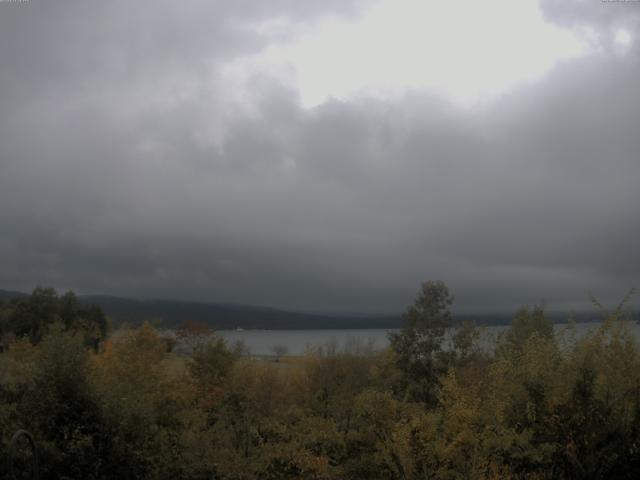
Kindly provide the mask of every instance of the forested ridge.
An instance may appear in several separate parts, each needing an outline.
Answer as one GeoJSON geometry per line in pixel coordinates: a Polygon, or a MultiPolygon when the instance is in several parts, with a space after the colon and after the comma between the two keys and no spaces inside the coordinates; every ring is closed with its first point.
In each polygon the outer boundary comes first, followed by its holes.
{"type": "Polygon", "coordinates": [[[100,308],[80,303],[72,293],[61,295],[50,289],[36,289],[32,294],[0,302],[0,430],[2,437],[1,466],[5,467],[8,441],[15,430],[26,429],[34,435],[41,454],[41,478],[92,479],[122,478],[175,479],[471,479],[496,478],[549,479],[637,478],[640,471],[640,349],[628,326],[632,315],[624,302],[608,313],[598,305],[595,314],[603,316],[601,325],[583,337],[576,336],[572,321],[556,336],[543,306],[523,307],[513,314],[511,326],[496,341],[493,349],[480,348],[478,327],[470,322],[456,323],[451,313],[453,297],[443,282],[424,282],[414,302],[403,315],[403,329],[390,335],[390,347],[380,352],[357,342],[340,347],[332,344],[317,347],[302,356],[262,362],[248,357],[241,345],[227,345],[223,339],[188,326],[178,332],[182,341],[191,343],[194,353],[188,357],[171,353],[172,339],[164,338],[150,323],[109,332],[108,321],[100,308]],[[443,348],[445,331],[455,324],[452,349],[443,348]]]}
{"type": "MultiPolygon", "coordinates": [[[[401,324],[401,315],[364,315],[304,313],[262,306],[160,299],[139,299],[100,295],[83,295],[76,297],[79,303],[98,306],[111,320],[114,328],[123,323],[139,326],[146,320],[152,320],[153,324],[168,328],[179,328],[185,320],[204,323],[217,330],[241,328],[248,329],[325,329],[398,328],[401,324]]],[[[28,296],[23,292],[0,290],[0,300],[7,300],[28,296]]]]}
{"type": "MultiPolygon", "coordinates": [[[[403,326],[402,314],[322,314],[315,312],[300,312],[262,306],[160,299],[140,299],[101,295],[80,295],[75,298],[80,303],[97,306],[110,318],[112,326],[116,328],[123,323],[139,326],[145,321],[151,320],[154,325],[166,328],[179,328],[185,320],[203,323],[214,329],[220,330],[241,328],[246,329],[292,330],[321,329],[395,329],[403,326]]],[[[497,310],[492,312],[457,314],[453,320],[457,323],[472,321],[478,325],[510,325],[512,312],[497,310]]],[[[599,317],[590,310],[574,311],[574,319],[579,322],[589,322],[599,317]]],[[[546,315],[553,323],[565,323],[570,315],[565,311],[547,311],[546,315]]],[[[0,301],[29,296],[24,292],[0,290],[0,301]]]]}

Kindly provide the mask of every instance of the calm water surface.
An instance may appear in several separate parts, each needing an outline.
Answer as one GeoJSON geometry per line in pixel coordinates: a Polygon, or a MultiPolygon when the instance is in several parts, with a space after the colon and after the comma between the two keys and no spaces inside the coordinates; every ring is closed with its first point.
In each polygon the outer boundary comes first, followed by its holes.
{"type": "MultiPolygon", "coordinates": [[[[398,330],[376,329],[349,329],[345,330],[221,330],[216,332],[228,341],[230,346],[239,340],[243,341],[253,355],[273,355],[273,346],[285,346],[288,355],[303,355],[308,348],[327,345],[333,342],[342,347],[347,344],[356,342],[362,345],[370,344],[376,349],[384,349],[388,344],[387,333],[398,330]]],[[[503,326],[491,326],[489,327],[481,327],[481,345],[489,347],[495,340],[507,327],[503,326]]],[[[599,321],[592,323],[580,323],[575,325],[575,334],[578,338],[601,324],[599,321]]],[[[633,323],[629,325],[636,338],[640,341],[640,325],[633,323]]],[[[568,326],[564,324],[555,324],[556,334],[562,336],[568,326]]]]}

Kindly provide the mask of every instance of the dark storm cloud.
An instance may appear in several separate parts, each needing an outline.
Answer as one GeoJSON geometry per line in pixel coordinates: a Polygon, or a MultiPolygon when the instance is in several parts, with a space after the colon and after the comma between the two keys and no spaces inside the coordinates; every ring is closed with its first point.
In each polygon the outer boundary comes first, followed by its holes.
{"type": "MultiPolygon", "coordinates": [[[[611,301],[637,283],[640,261],[637,251],[640,159],[638,78],[640,65],[636,56],[605,53],[563,63],[536,83],[516,89],[492,104],[468,111],[426,93],[413,93],[396,100],[329,101],[311,110],[301,108],[295,88],[264,73],[251,78],[251,97],[236,98],[224,76],[223,63],[293,34],[288,26],[267,34],[254,25],[274,19],[289,19],[290,24],[311,23],[323,15],[357,15],[362,2],[33,2],[25,6],[0,4],[0,223],[0,287],[29,288],[38,283],[116,294],[254,303],[303,309],[395,312],[410,302],[421,280],[441,277],[449,282],[461,308],[492,310],[546,298],[552,306],[581,306],[588,289],[611,301]]],[[[547,15],[562,24],[571,15],[545,7],[547,15]]]]}
{"type": "Polygon", "coordinates": [[[600,41],[604,41],[609,34],[620,28],[636,28],[640,22],[640,9],[636,2],[613,0],[568,0],[561,2],[550,0],[541,0],[540,5],[542,11],[548,19],[556,23],[578,29],[593,29],[593,34],[597,36],[600,41]]]}

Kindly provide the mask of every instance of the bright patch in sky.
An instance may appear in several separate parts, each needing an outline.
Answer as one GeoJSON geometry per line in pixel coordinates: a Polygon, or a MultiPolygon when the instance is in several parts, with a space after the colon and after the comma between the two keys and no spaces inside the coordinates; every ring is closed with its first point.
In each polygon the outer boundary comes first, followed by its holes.
{"type": "Polygon", "coordinates": [[[332,97],[344,99],[357,94],[371,94],[384,97],[394,96],[410,89],[427,89],[438,92],[464,104],[469,104],[501,93],[520,82],[542,75],[558,61],[584,54],[586,47],[572,33],[545,22],[535,0],[455,0],[380,0],[361,18],[353,22],[335,19],[327,20],[311,31],[296,37],[289,43],[271,47],[256,57],[235,62],[231,67],[234,72],[281,71],[297,84],[304,107],[314,107],[332,97]]]}
{"type": "Polygon", "coordinates": [[[620,29],[616,31],[615,38],[616,43],[621,46],[626,47],[630,45],[632,41],[632,39],[631,34],[627,31],[623,29],[620,29]]]}

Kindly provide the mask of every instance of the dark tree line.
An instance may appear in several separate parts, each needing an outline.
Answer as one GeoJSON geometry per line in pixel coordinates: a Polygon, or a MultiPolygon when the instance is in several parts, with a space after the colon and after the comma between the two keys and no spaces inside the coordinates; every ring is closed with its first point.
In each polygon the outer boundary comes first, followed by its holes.
{"type": "Polygon", "coordinates": [[[0,301],[0,336],[11,335],[18,337],[27,337],[34,344],[39,342],[49,331],[52,325],[59,323],[67,330],[81,332],[87,344],[97,349],[99,342],[105,338],[107,333],[107,318],[101,309],[97,306],[80,303],[72,290],[60,296],[53,288],[36,287],[30,295],[16,297],[4,302],[0,301]]]}

